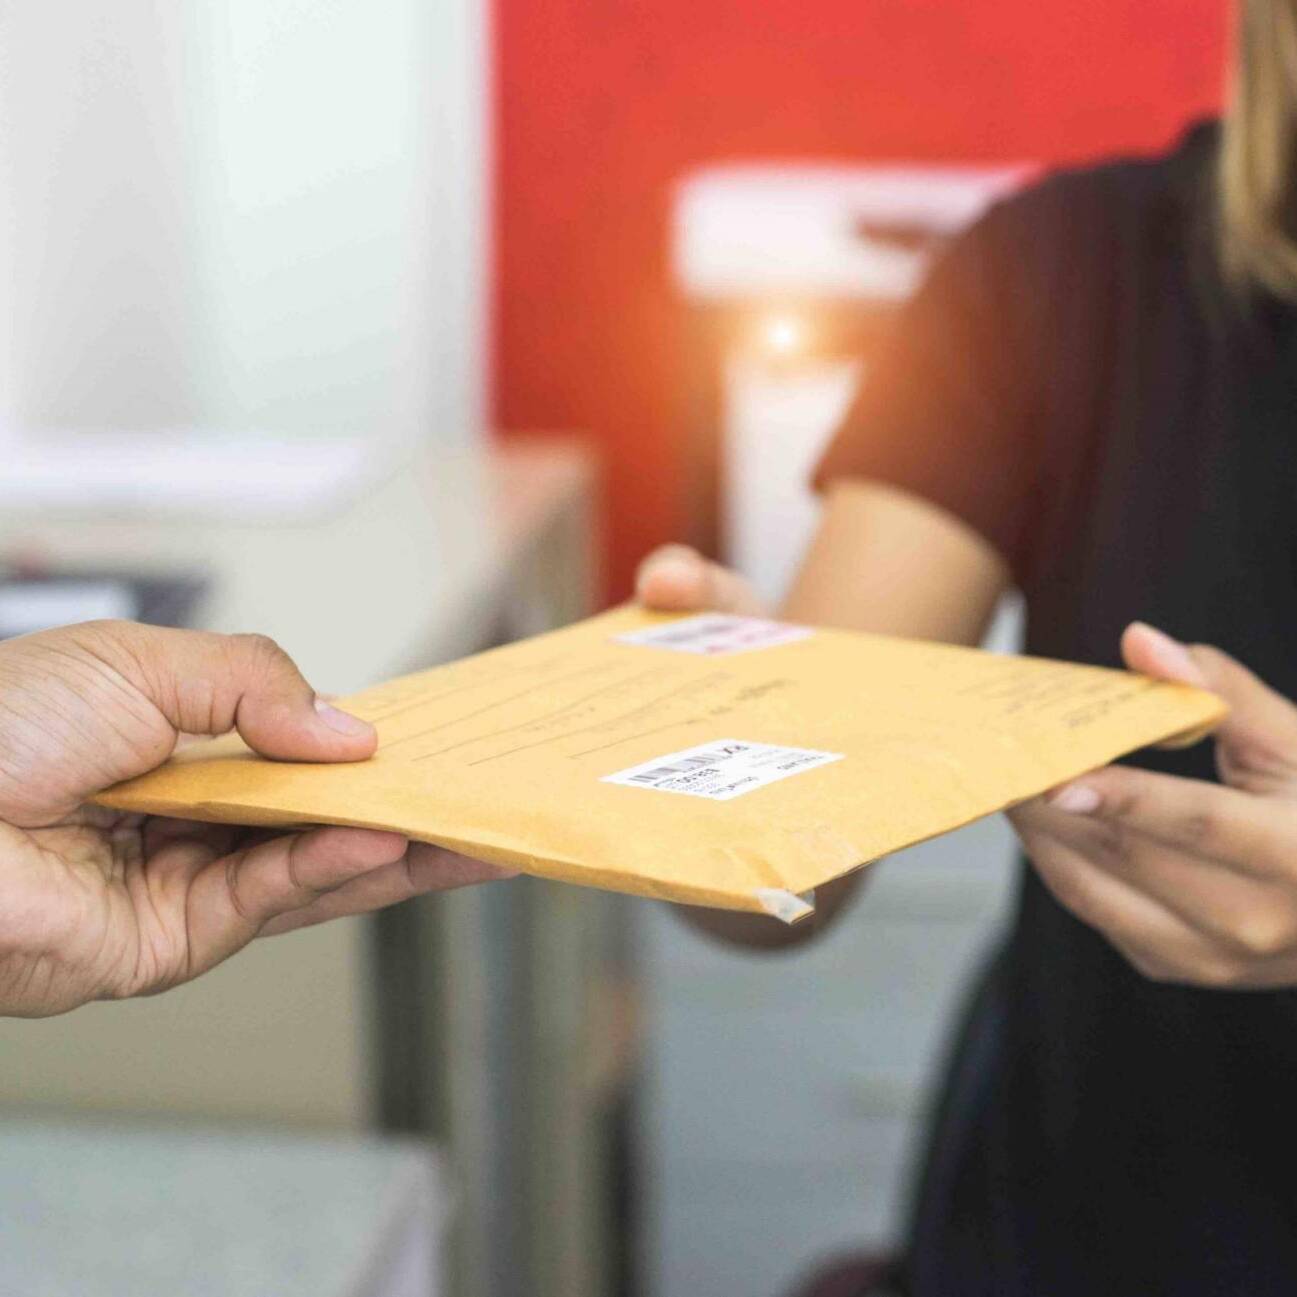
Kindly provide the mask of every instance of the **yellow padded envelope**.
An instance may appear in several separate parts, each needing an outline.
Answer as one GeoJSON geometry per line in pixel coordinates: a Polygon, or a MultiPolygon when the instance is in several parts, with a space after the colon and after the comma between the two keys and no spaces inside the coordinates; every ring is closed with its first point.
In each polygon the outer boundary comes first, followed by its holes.
{"type": "Polygon", "coordinates": [[[281,763],[258,758],[233,736],[189,747],[160,769],[112,789],[97,800],[123,810],[254,825],[341,824],[391,829],[539,876],[676,901],[801,917],[813,888],[864,863],[995,812],[1149,743],[1200,735],[1221,719],[1225,706],[1212,694],[1123,672],[942,645],[713,614],[678,619],[624,607],[568,628],[368,689],[340,703],[379,728],[379,753],[368,762],[340,765],[281,763]]]}

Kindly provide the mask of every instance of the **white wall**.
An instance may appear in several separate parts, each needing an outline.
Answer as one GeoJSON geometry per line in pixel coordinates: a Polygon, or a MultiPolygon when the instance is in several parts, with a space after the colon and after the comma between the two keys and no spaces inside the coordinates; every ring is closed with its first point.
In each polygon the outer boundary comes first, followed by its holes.
{"type": "Polygon", "coordinates": [[[485,249],[485,52],[478,0],[133,0],[0,0],[0,417],[23,426],[198,427],[283,433],[420,432],[461,440],[482,424],[485,249]]]}
{"type": "Polygon", "coordinates": [[[181,39],[180,7],[126,0],[108,6],[88,0],[3,1],[0,5],[0,411],[16,422],[163,426],[190,420],[195,398],[187,360],[192,352],[189,269],[193,250],[183,177],[182,118],[174,53],[181,39]]]}

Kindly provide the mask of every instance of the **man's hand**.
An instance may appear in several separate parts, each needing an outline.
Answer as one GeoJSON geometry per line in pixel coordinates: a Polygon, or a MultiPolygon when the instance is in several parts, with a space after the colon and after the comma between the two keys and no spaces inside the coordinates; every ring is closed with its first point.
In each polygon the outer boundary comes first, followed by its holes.
{"type": "Polygon", "coordinates": [[[1064,906],[1101,932],[1145,975],[1163,981],[1232,988],[1297,987],[1297,709],[1226,654],[1204,646],[1187,647],[1138,623],[1126,632],[1122,648],[1128,665],[1146,674],[1209,688],[1229,702],[1232,711],[1217,733],[1217,763],[1224,786],[1123,767],[1099,770],[1009,813],[1042,879],[1064,906]]]}
{"type": "Polygon", "coordinates": [[[97,792],[156,767],[170,756],[182,732],[216,736],[235,727],[250,746],[269,758],[324,762],[364,760],[376,750],[374,728],[320,701],[286,655],[270,640],[102,622],[37,634],[0,644],[0,1014],[40,1016],[62,1012],[90,1000],[155,993],[197,976],[236,952],[256,936],[381,907],[417,893],[503,877],[508,872],[385,832],[335,827],[283,834],[110,812],[84,803],[97,792]]]}

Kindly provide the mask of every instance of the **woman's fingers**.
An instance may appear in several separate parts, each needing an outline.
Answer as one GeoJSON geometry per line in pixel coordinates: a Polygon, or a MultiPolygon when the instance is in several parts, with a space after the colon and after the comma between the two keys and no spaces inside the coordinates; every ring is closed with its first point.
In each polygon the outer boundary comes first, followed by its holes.
{"type": "Polygon", "coordinates": [[[1140,972],[1159,980],[1200,981],[1225,985],[1236,969],[1211,941],[1153,897],[1111,871],[1098,866],[1091,851],[1049,831],[1048,822],[1029,805],[1009,814],[1037,873],[1059,902],[1081,921],[1103,933],[1140,972]]]}
{"type": "Polygon", "coordinates": [[[1047,804],[1056,811],[1084,817],[1130,834],[1137,834],[1231,871],[1264,880],[1289,875],[1297,858],[1297,820],[1289,803],[1268,800],[1234,788],[1132,768],[1112,766],[1087,774],[1048,795],[1047,804]]]}
{"type": "Polygon", "coordinates": [[[1210,688],[1207,677],[1194,659],[1188,646],[1146,623],[1134,622],[1128,626],[1122,636],[1121,647],[1123,658],[1130,669],[1153,678],[1187,684],[1202,688],[1210,688]]]}
{"type": "Polygon", "coordinates": [[[1264,880],[1112,823],[1055,810],[1039,802],[1016,811],[1020,832],[1033,834],[1036,844],[1055,843],[1083,858],[1090,866],[1145,895],[1200,934],[1227,956],[1245,959],[1268,956],[1297,943],[1297,904],[1288,881],[1264,880]]]}
{"type": "Polygon", "coordinates": [[[402,859],[354,879],[320,896],[302,908],[283,913],[266,924],[260,935],[276,935],[336,918],[371,912],[429,892],[442,891],[516,876],[516,871],[475,860],[441,848],[421,843],[412,843],[402,859]]]}
{"type": "Polygon", "coordinates": [[[1262,795],[1277,794],[1297,797],[1297,708],[1230,655],[1209,645],[1186,645],[1138,621],[1127,628],[1122,640],[1123,657],[1130,668],[1156,678],[1194,685],[1214,692],[1229,705],[1229,713],[1216,729],[1218,763],[1225,783],[1262,795]]]}
{"type": "Polygon", "coordinates": [[[736,573],[706,559],[687,545],[671,544],[654,551],[642,562],[637,573],[636,598],[647,608],[663,611],[718,611],[748,615],[762,615],[763,609],[760,600],[747,582],[736,573]]]}
{"type": "Polygon", "coordinates": [[[639,601],[649,608],[665,611],[693,611],[710,607],[710,576],[708,563],[694,550],[684,545],[672,544],[656,549],[642,561],[637,573],[636,594],[639,601]]]}

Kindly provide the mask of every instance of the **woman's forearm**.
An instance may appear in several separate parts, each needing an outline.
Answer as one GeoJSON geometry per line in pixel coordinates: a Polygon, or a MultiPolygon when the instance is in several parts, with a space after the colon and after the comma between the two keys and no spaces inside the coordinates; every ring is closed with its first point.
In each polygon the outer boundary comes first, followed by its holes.
{"type": "Polygon", "coordinates": [[[842,480],[829,487],[817,533],[780,611],[790,621],[964,644],[979,644],[1009,579],[1008,567],[990,544],[953,515],[915,496],[876,483],[842,480]]]}
{"type": "MultiPolygon", "coordinates": [[[[1007,566],[992,547],[958,519],[928,503],[894,489],[864,482],[842,481],[827,492],[821,525],[780,613],[787,621],[967,644],[979,643],[1008,581],[1007,566]]],[[[817,889],[815,913],[792,927],[762,915],[696,908],[684,911],[695,927],[730,942],[758,949],[780,949],[802,944],[827,927],[856,890],[863,875],[858,871],[817,889]]],[[[725,590],[727,577],[713,580],[714,587],[725,590]]]]}

